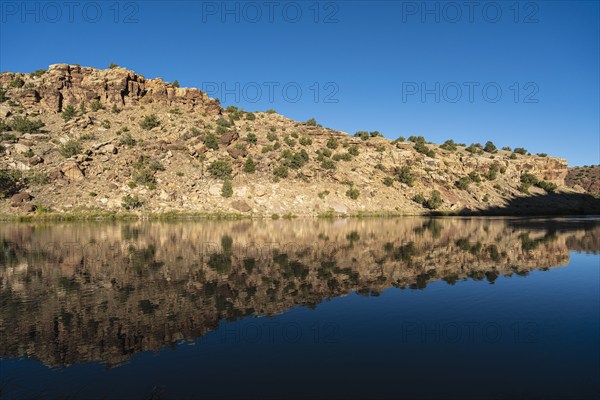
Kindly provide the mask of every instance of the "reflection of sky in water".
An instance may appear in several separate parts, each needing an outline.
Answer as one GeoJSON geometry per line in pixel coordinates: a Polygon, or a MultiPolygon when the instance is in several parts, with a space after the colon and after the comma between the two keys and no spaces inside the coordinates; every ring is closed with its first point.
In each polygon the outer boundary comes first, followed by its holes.
{"type": "MultiPolygon", "coordinates": [[[[304,264],[309,273],[295,273],[289,263],[256,263],[250,272],[234,258],[222,281],[205,265],[192,270],[199,274],[182,279],[175,264],[164,263],[147,276],[128,263],[119,266],[134,288],[136,279],[149,288],[148,303],[125,302],[121,311],[98,312],[112,288],[103,287],[102,267],[90,268],[89,282],[70,280],[91,289],[83,292],[83,302],[100,307],[90,311],[95,318],[119,317],[128,339],[152,336],[166,346],[158,352],[144,351],[127,355],[117,369],[93,362],[52,370],[34,360],[3,360],[1,391],[10,397],[32,394],[50,397],[70,394],[79,397],[101,396],[147,398],[160,394],[161,398],[196,396],[310,396],[367,397],[377,392],[387,397],[593,397],[599,390],[599,280],[598,229],[577,230],[554,226],[551,231],[516,227],[503,221],[440,221],[439,227],[422,228],[430,223],[412,220],[398,224],[358,221],[339,227],[317,221],[300,236],[300,240],[325,234],[338,245],[337,268],[323,268],[321,260],[304,264]],[[185,291],[176,282],[206,283],[230,281],[229,291],[216,284],[209,295],[227,301],[216,309],[215,325],[201,338],[186,337],[176,329],[178,320],[208,311],[185,309],[190,293],[209,296],[202,285],[185,291]],[[303,279],[314,279],[312,288],[295,295],[263,290],[274,270],[280,271],[278,287],[303,279]],[[161,315],[164,305],[156,300],[169,298],[180,303],[181,313],[161,315]],[[256,283],[255,298],[251,299],[232,282],[256,283]],[[430,273],[433,265],[437,274],[428,276],[424,290],[416,290],[418,277],[430,273]],[[521,274],[511,273],[503,257],[511,257],[521,274]],[[258,317],[251,309],[261,307],[274,315],[258,317]],[[487,249],[490,243],[496,243],[499,260],[487,249]],[[389,241],[394,245],[391,260],[385,248],[389,241]],[[414,252],[399,249],[413,241],[414,252]],[[482,247],[476,255],[470,250],[479,241],[482,247]],[[269,306],[269,292],[280,305],[269,306]],[[458,275],[458,279],[443,279],[446,272],[458,275]],[[373,240],[379,229],[387,234],[373,240]],[[496,265],[496,274],[489,275],[491,265],[496,265]],[[171,341],[179,342],[172,350],[167,345],[171,341]],[[457,240],[467,237],[470,247],[457,240]],[[595,251],[595,255],[579,253],[595,251]]],[[[38,283],[46,281],[51,313],[58,315],[73,306],[68,284],[55,279],[45,281],[34,274],[21,290],[25,293],[38,283]]],[[[43,348],[26,330],[16,343],[2,334],[4,353],[17,351],[24,356],[44,359],[43,348]]],[[[137,240],[146,239],[164,247],[153,251],[164,255],[170,242],[181,253],[187,245],[182,239],[186,227],[169,226],[163,231],[173,234],[151,239],[143,224],[137,240]]],[[[80,338],[76,343],[81,354],[93,353],[102,360],[100,340],[81,327],[70,333],[80,338]]],[[[233,243],[261,235],[264,228],[239,230],[240,225],[230,224],[227,230],[233,243]]],[[[7,282],[12,282],[5,258],[2,308],[5,316],[7,282]]],[[[70,276],[85,267],[64,267],[52,278],[70,276]]],[[[54,321],[37,315],[35,308],[18,317],[54,321]]],[[[113,228],[98,228],[99,235],[110,236],[113,228]]],[[[54,350],[75,344],[57,340],[54,350]]],[[[36,230],[35,237],[58,232],[36,230]]],[[[189,304],[214,305],[210,301],[189,304]]],[[[2,327],[12,324],[5,319],[2,327]]],[[[216,238],[223,232],[213,231],[216,238]]]]}

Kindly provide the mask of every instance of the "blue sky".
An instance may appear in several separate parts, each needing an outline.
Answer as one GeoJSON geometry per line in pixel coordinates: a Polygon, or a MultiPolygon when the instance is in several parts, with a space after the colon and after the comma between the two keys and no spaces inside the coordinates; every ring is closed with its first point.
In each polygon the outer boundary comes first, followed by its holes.
{"type": "Polygon", "coordinates": [[[533,153],[543,152],[568,159],[570,165],[600,164],[600,52],[599,3],[595,1],[504,2],[314,1],[235,2],[79,1],[75,7],[66,2],[0,1],[0,10],[0,70],[28,72],[56,63],[73,63],[102,68],[113,62],[147,76],[179,81],[182,86],[203,88],[226,105],[236,105],[248,110],[274,109],[293,119],[306,120],[314,116],[322,125],[352,133],[358,130],[378,130],[389,138],[421,134],[434,143],[450,138],[465,143],[493,141],[499,146],[524,147],[533,153]]]}

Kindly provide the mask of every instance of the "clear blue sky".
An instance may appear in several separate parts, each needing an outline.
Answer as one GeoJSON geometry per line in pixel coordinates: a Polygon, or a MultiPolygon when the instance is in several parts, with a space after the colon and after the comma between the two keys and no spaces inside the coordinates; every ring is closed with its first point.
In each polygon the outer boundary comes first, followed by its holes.
{"type": "Polygon", "coordinates": [[[68,2],[27,2],[2,0],[1,5],[0,70],[27,72],[56,63],[73,63],[102,68],[113,62],[147,76],[179,81],[182,86],[204,88],[227,105],[237,105],[251,111],[273,108],[292,119],[305,120],[314,116],[322,125],[352,133],[358,130],[380,130],[387,138],[422,134],[430,141],[441,142],[448,138],[467,143],[493,141],[499,146],[525,147],[533,153],[542,152],[569,159],[569,165],[600,164],[599,3],[595,1],[501,2],[480,1],[472,8],[464,2],[340,1],[273,1],[272,9],[263,2],[181,2],[141,1],[137,2],[83,1],[70,10],[68,2]]]}

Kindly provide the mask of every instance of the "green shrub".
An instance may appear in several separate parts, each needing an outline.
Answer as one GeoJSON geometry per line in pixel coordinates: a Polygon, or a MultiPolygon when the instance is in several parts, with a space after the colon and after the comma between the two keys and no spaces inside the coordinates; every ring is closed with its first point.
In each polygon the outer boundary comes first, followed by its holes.
{"type": "Polygon", "coordinates": [[[520,148],[515,148],[513,151],[513,153],[522,154],[520,155],[525,155],[527,154],[527,150],[524,148],[518,147],[520,148]]]}
{"type": "Polygon", "coordinates": [[[420,193],[418,193],[411,199],[415,202],[422,205],[424,204],[426,200],[424,196],[420,193]]]}
{"type": "Polygon", "coordinates": [[[0,121],[0,132],[6,132],[11,130],[11,129],[10,125],[1,120],[0,121]]]}
{"type": "Polygon", "coordinates": [[[447,140],[439,147],[445,150],[452,151],[456,151],[457,147],[455,143],[452,139],[448,139],[450,140],[447,140]]]}
{"type": "Polygon", "coordinates": [[[179,84],[178,80],[174,80],[173,83],[173,87],[178,88],[180,88],[180,84],[179,84]]]}
{"type": "Polygon", "coordinates": [[[256,119],[256,115],[254,113],[250,112],[246,114],[246,119],[252,121],[254,121],[256,119]]]}
{"type": "Polygon", "coordinates": [[[81,146],[78,140],[71,139],[59,147],[59,150],[60,154],[66,158],[68,158],[80,153],[81,151],[81,146]]]}
{"type": "Polygon", "coordinates": [[[45,125],[41,120],[29,120],[27,117],[17,116],[12,119],[11,128],[16,131],[23,133],[34,133],[38,132],[45,125]]]}
{"type": "Polygon", "coordinates": [[[150,130],[160,125],[160,123],[156,115],[152,114],[152,115],[145,116],[141,123],[140,124],[141,127],[146,130],[150,130]]]}
{"type": "Polygon", "coordinates": [[[323,199],[328,195],[331,193],[327,190],[323,191],[322,191],[318,193],[318,197],[321,199],[323,199]]]}
{"type": "Polygon", "coordinates": [[[266,145],[262,147],[261,152],[262,153],[264,154],[265,153],[269,152],[273,150],[273,146],[269,145],[266,145]]]}
{"type": "Polygon", "coordinates": [[[415,179],[415,177],[409,166],[404,166],[400,168],[395,166],[394,170],[394,175],[396,179],[400,182],[412,187],[415,179]]]}
{"type": "Polygon", "coordinates": [[[271,131],[267,133],[267,139],[270,141],[276,141],[278,138],[276,133],[271,131]]]}
{"type": "Polygon", "coordinates": [[[474,154],[483,154],[483,150],[481,144],[475,143],[474,143],[464,149],[468,152],[474,154]]]}
{"type": "Polygon", "coordinates": [[[468,176],[464,176],[460,178],[455,182],[455,186],[459,189],[463,190],[467,190],[472,181],[470,177],[468,176]]]}
{"type": "Polygon", "coordinates": [[[312,126],[316,126],[317,124],[317,122],[315,118],[312,118],[306,121],[306,123],[307,125],[312,126]]]}
{"type": "Polygon", "coordinates": [[[207,133],[204,139],[204,143],[205,145],[208,149],[217,150],[219,147],[219,139],[212,133],[207,133]]]}
{"type": "Polygon", "coordinates": [[[248,133],[246,140],[249,142],[247,143],[256,144],[257,142],[257,136],[253,133],[248,133]]]}
{"type": "Polygon", "coordinates": [[[485,175],[486,179],[489,180],[496,180],[499,167],[500,166],[496,163],[495,163],[491,165],[488,171],[485,175]]]}
{"type": "Polygon", "coordinates": [[[322,160],[321,164],[321,168],[325,169],[332,170],[336,169],[336,165],[334,161],[328,158],[326,158],[322,160]]]}
{"type": "Polygon", "coordinates": [[[76,116],[77,113],[75,109],[72,105],[68,105],[63,111],[62,113],[62,117],[65,122],[67,122],[76,116]]]}
{"type": "Polygon", "coordinates": [[[435,153],[433,149],[428,148],[424,143],[425,142],[417,141],[414,147],[416,151],[425,155],[429,157],[434,158],[435,157],[435,153]]]}
{"type": "Polygon", "coordinates": [[[507,146],[505,146],[501,148],[503,149],[501,150],[508,151],[512,151],[511,147],[507,146]]]}
{"type": "Polygon", "coordinates": [[[360,192],[359,190],[353,187],[352,187],[346,191],[346,196],[354,200],[358,199],[360,192]]]}
{"type": "Polygon", "coordinates": [[[313,141],[308,137],[303,137],[299,139],[299,143],[304,146],[312,145],[313,141]]]}
{"type": "Polygon", "coordinates": [[[288,167],[282,164],[279,165],[273,169],[273,174],[275,178],[279,179],[283,179],[288,177],[288,167]]]}
{"type": "Polygon", "coordinates": [[[132,147],[136,145],[136,141],[129,132],[125,131],[119,138],[119,142],[123,145],[125,145],[129,147],[132,147]]]}
{"type": "Polygon", "coordinates": [[[540,157],[546,157],[549,155],[546,153],[538,153],[536,154],[540,157]]]}
{"type": "Polygon", "coordinates": [[[480,183],[481,181],[481,179],[478,173],[474,171],[471,171],[468,175],[471,181],[471,182],[480,183]]]}
{"type": "Polygon", "coordinates": [[[299,169],[307,163],[309,159],[308,153],[303,149],[299,152],[292,152],[288,150],[283,153],[283,158],[282,163],[288,167],[294,169],[299,169]]]}
{"type": "Polygon", "coordinates": [[[384,185],[391,187],[393,184],[393,178],[389,177],[385,177],[383,180],[384,185]]]}
{"type": "Polygon", "coordinates": [[[497,148],[493,142],[489,141],[487,141],[483,150],[486,152],[493,153],[497,151],[497,148]]]}
{"type": "Polygon", "coordinates": [[[434,210],[439,208],[443,203],[443,202],[440,191],[434,190],[431,194],[429,198],[425,201],[424,205],[426,208],[434,210]]]}
{"type": "Polygon", "coordinates": [[[233,194],[233,190],[232,185],[230,180],[225,180],[223,183],[221,193],[222,197],[226,198],[230,198],[233,194]]]}
{"type": "Polygon", "coordinates": [[[222,179],[227,179],[231,178],[232,168],[230,164],[225,160],[215,160],[209,165],[208,170],[212,177],[222,179]]]}
{"type": "Polygon", "coordinates": [[[249,173],[254,173],[256,170],[255,164],[252,158],[251,157],[247,157],[244,167],[244,172],[249,173]]]}
{"type": "Polygon", "coordinates": [[[30,77],[35,78],[43,76],[47,71],[42,69],[39,69],[35,71],[30,73],[29,74],[30,77]]]}
{"type": "Polygon", "coordinates": [[[354,135],[354,137],[357,137],[361,139],[362,140],[366,140],[370,137],[368,132],[366,131],[357,131],[354,135]]]}
{"type": "Polygon", "coordinates": [[[48,175],[43,171],[35,171],[31,173],[31,174],[27,179],[27,183],[34,185],[44,185],[49,183],[50,181],[48,175]]]}
{"type": "Polygon", "coordinates": [[[105,129],[109,129],[111,128],[111,124],[109,120],[104,120],[101,125],[101,127],[105,129]]]}
{"type": "Polygon", "coordinates": [[[285,136],[284,139],[284,141],[288,146],[293,147],[295,146],[296,142],[295,140],[287,136],[285,136]]]}
{"type": "Polygon", "coordinates": [[[555,192],[558,187],[556,184],[542,180],[538,182],[536,186],[540,187],[541,188],[546,191],[546,192],[551,193],[555,192]]]}
{"type": "Polygon", "coordinates": [[[10,82],[9,85],[12,88],[22,88],[25,84],[24,80],[19,77],[17,77],[10,82]]]}
{"type": "Polygon", "coordinates": [[[410,141],[414,143],[420,143],[425,144],[426,142],[425,138],[422,136],[417,136],[411,135],[410,137],[409,135],[408,141],[410,141]]]}
{"type": "Polygon", "coordinates": [[[281,147],[281,143],[279,141],[275,141],[275,143],[273,145],[273,149],[277,150],[278,149],[281,147]]]}
{"type": "Polygon", "coordinates": [[[114,63],[110,63],[112,64],[109,64],[108,68],[111,69],[115,69],[120,67],[116,64],[114,63]]]}
{"type": "Polygon", "coordinates": [[[359,148],[355,145],[353,145],[348,148],[348,153],[353,156],[358,156],[359,154],[359,148]]]}
{"type": "Polygon", "coordinates": [[[336,138],[332,137],[330,137],[327,142],[327,147],[330,149],[336,149],[339,145],[339,144],[336,138]]]}
{"type": "Polygon", "coordinates": [[[137,195],[132,196],[128,194],[122,197],[122,207],[126,209],[126,210],[130,210],[140,208],[143,204],[140,200],[137,195]]]}
{"type": "Polygon", "coordinates": [[[509,159],[513,160],[518,158],[517,157],[515,153],[513,153],[509,156],[509,159]]]}
{"type": "Polygon", "coordinates": [[[0,197],[5,198],[10,196],[19,191],[21,175],[20,171],[16,170],[8,169],[0,169],[0,197]]]}
{"type": "Polygon", "coordinates": [[[91,103],[91,109],[95,112],[96,112],[100,110],[104,108],[100,102],[101,101],[96,100],[95,101],[91,103]]]}
{"type": "Polygon", "coordinates": [[[0,103],[2,103],[9,99],[8,98],[6,95],[6,91],[1,87],[0,88],[0,103]]]}

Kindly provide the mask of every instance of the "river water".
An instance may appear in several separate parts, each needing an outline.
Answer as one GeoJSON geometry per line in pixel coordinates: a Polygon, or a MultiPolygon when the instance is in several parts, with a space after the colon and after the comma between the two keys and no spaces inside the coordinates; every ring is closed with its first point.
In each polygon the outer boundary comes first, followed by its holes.
{"type": "Polygon", "coordinates": [[[598,398],[600,387],[600,220],[592,218],[524,219],[410,217],[392,219],[142,222],[31,223],[3,224],[0,229],[0,398],[108,398],[147,399],[188,398],[571,398],[598,398]]]}

